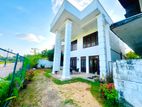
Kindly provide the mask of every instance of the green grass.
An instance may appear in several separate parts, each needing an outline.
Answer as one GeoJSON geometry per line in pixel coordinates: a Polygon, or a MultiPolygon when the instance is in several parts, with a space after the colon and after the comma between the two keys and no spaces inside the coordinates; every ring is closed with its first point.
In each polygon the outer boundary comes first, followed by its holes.
{"type": "Polygon", "coordinates": [[[78,106],[74,101],[73,99],[67,99],[64,101],[64,105],[68,104],[73,105],[75,105],[77,107],[78,106]]]}
{"type": "Polygon", "coordinates": [[[103,107],[123,107],[121,104],[120,106],[117,102],[115,105],[111,103],[107,100],[102,97],[100,93],[100,82],[94,82],[81,78],[75,78],[68,80],[66,80],[62,81],[53,77],[52,77],[51,73],[51,69],[48,69],[45,73],[45,75],[46,77],[51,79],[55,84],[60,85],[68,84],[77,82],[81,82],[86,83],[90,85],[91,85],[90,91],[92,95],[96,98],[99,103],[102,104],[103,107]]]}

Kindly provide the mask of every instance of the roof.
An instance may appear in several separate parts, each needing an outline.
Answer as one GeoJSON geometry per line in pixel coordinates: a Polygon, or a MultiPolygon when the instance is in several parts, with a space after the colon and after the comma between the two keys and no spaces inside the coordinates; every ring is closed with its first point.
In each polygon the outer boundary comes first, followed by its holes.
{"type": "Polygon", "coordinates": [[[80,11],[70,3],[66,0],[64,0],[64,1],[61,7],[53,20],[51,24],[51,32],[55,33],[57,30],[63,26],[65,25],[63,25],[65,21],[65,20],[69,19],[77,24],[77,26],[81,24],[86,20],[89,20],[93,18],[99,14],[102,12],[109,24],[112,24],[112,20],[111,19],[101,5],[98,0],[93,0],[92,3],[89,4],[84,10],[80,11]]]}
{"type": "Polygon", "coordinates": [[[127,18],[126,19],[119,22],[115,23],[110,26],[110,29],[123,41],[129,46],[137,53],[142,55],[142,23],[141,25],[142,21],[142,13],[135,15],[131,17],[127,18]]]}

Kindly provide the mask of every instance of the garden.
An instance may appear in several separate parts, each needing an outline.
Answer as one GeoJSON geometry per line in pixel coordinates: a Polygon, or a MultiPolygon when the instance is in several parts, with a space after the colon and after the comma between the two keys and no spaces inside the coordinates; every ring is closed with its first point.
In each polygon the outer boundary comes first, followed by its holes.
{"type": "MultiPolygon", "coordinates": [[[[87,107],[85,106],[94,107],[123,107],[125,102],[121,102],[118,98],[119,96],[117,91],[114,86],[113,79],[113,74],[111,73],[110,72],[107,76],[106,81],[94,81],[94,82],[81,78],[73,78],[70,80],[61,81],[51,76],[51,69],[46,69],[44,68],[40,69],[36,69],[37,62],[40,58],[45,58],[46,54],[45,55],[46,52],[42,53],[44,54],[29,55],[26,56],[24,62],[22,69],[21,69],[14,74],[10,74],[8,77],[0,79],[0,106],[3,107],[7,107],[8,104],[11,107],[42,107],[52,106],[54,107],[58,106],[59,107],[87,107]],[[29,63],[31,68],[35,68],[35,69],[31,69],[27,70],[29,63]]],[[[138,56],[131,52],[126,55],[126,59],[133,58],[139,58],[138,56]]],[[[52,57],[50,60],[53,60],[53,55],[53,51],[47,52],[50,57],[51,55],[52,57]]]]}

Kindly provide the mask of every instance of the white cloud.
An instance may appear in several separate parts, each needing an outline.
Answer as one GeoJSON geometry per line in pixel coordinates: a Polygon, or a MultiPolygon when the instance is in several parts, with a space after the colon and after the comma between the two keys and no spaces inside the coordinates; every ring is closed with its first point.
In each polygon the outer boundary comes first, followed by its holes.
{"type": "Polygon", "coordinates": [[[93,0],[67,0],[78,9],[81,11],[87,7],[93,0]]]}
{"type": "Polygon", "coordinates": [[[55,34],[51,33],[50,32],[50,36],[48,38],[47,37],[45,41],[39,44],[38,49],[42,50],[40,51],[47,49],[52,49],[54,47],[55,41],[55,34]]]}
{"type": "Polygon", "coordinates": [[[45,37],[40,35],[36,35],[32,33],[27,33],[29,34],[19,34],[16,36],[20,39],[25,40],[30,42],[41,43],[44,39],[45,41],[45,37]]]}

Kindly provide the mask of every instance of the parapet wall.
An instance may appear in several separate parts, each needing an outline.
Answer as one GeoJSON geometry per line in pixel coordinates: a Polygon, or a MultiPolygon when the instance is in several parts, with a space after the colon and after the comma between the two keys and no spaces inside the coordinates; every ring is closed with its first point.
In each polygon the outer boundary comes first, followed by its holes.
{"type": "Polygon", "coordinates": [[[135,107],[142,107],[142,60],[138,60],[140,59],[136,60],[125,60],[117,61],[114,63],[113,64],[113,76],[116,89],[119,91],[121,97],[124,98],[124,99],[135,107]]]}

